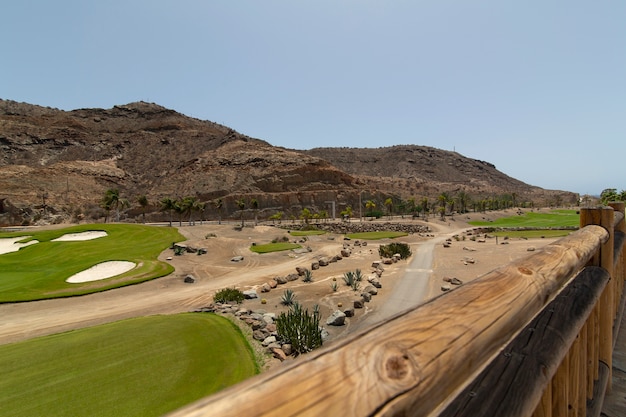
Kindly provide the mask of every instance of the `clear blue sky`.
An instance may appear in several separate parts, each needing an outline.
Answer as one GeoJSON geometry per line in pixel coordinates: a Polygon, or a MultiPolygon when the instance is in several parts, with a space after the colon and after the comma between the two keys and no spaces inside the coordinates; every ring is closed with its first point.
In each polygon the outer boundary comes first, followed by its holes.
{"type": "Polygon", "coordinates": [[[184,0],[32,1],[4,1],[0,9],[0,98],[65,109],[111,106],[141,100],[153,102],[197,118],[214,121],[278,146],[300,149],[325,146],[374,147],[408,144],[432,146],[490,162],[507,174],[539,187],[597,194],[605,188],[626,189],[626,2],[622,0],[591,1],[573,0],[484,1],[450,0],[320,0],[312,1],[184,0]]]}

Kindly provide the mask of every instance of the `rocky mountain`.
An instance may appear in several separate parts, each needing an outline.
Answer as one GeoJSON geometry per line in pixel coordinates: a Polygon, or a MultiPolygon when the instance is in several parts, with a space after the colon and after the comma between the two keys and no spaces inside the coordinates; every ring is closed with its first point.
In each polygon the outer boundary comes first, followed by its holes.
{"type": "Polygon", "coordinates": [[[107,189],[116,188],[132,204],[124,216],[131,217],[138,215],[137,196],[145,195],[151,204],[147,209],[151,220],[162,220],[166,213],[159,212],[158,201],[164,197],[179,198],[193,196],[202,202],[223,201],[222,211],[226,217],[238,211],[236,200],[257,201],[261,216],[268,216],[278,211],[296,215],[304,207],[329,210],[331,201],[335,202],[337,210],[348,205],[358,207],[359,197],[380,200],[389,197],[399,200],[411,197],[435,197],[443,191],[455,193],[461,189],[478,198],[511,192],[540,204],[552,198],[571,199],[575,197],[572,193],[545,190],[522,183],[499,172],[489,163],[466,158],[459,154],[421,146],[397,146],[376,149],[326,148],[298,151],[273,146],[262,140],[251,138],[222,125],[189,117],[155,104],[138,102],[106,109],[82,109],[66,111],[0,99],[0,224],[30,223],[43,215],[56,214],[57,219],[84,218],[96,221],[104,216],[100,203],[107,189]]]}

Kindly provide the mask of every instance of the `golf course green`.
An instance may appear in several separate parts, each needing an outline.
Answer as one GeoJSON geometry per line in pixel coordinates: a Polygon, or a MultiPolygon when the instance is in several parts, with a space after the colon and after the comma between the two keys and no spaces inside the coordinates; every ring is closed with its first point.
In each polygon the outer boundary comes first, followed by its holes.
{"type": "Polygon", "coordinates": [[[206,313],[187,313],[169,316],[152,316],[132,319],[0,346],[0,403],[2,416],[160,416],[245,379],[259,372],[252,349],[238,327],[223,317],[206,313]]]}
{"type": "Polygon", "coordinates": [[[175,228],[128,224],[88,224],[59,229],[45,230],[31,229],[8,233],[0,233],[0,239],[22,237],[17,243],[39,242],[23,247],[17,251],[0,254],[0,303],[38,300],[87,294],[138,283],[167,275],[173,271],[173,266],[157,260],[158,255],[173,243],[185,239],[175,228]],[[110,278],[87,282],[71,283],[65,281],[73,275],[107,261],[120,261],[131,262],[136,265],[132,270],[110,278]],[[89,240],[59,241],[53,240],[69,234],[92,233],[101,231],[104,236],[89,240]]]}

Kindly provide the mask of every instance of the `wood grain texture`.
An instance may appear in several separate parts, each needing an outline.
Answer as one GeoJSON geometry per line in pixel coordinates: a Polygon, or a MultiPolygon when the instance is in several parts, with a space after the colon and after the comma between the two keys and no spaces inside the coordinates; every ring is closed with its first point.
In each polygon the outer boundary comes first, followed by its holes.
{"type": "Polygon", "coordinates": [[[454,395],[475,375],[558,293],[559,289],[585,265],[607,238],[606,230],[598,226],[588,226],[524,258],[498,269],[414,309],[402,313],[368,329],[309,354],[288,365],[258,376],[191,405],[171,415],[178,416],[291,416],[350,415],[355,416],[388,415],[424,416],[438,413],[454,395]]]}
{"type": "Polygon", "coordinates": [[[507,417],[537,415],[569,415],[573,415],[586,408],[585,390],[579,404],[580,383],[586,385],[586,376],[580,372],[580,355],[576,349],[582,344],[580,337],[586,327],[586,323],[609,280],[607,272],[599,267],[588,267],[583,270],[568,286],[529,323],[515,339],[508,344],[494,360],[439,416],[446,417],[496,416],[507,417]],[[546,387],[549,387],[550,401],[541,401],[546,387]]]}

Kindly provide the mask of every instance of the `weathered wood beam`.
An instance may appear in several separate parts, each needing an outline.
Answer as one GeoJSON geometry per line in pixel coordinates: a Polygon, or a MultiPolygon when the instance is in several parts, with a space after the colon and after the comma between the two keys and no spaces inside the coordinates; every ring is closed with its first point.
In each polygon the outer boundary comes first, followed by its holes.
{"type": "Polygon", "coordinates": [[[585,383],[585,378],[579,372],[579,353],[575,350],[570,350],[570,346],[579,346],[578,337],[610,278],[606,270],[596,267],[587,267],[564,288],[554,300],[546,306],[518,336],[502,350],[489,366],[439,415],[443,417],[484,416],[515,417],[530,416],[539,404],[543,409],[538,415],[567,415],[569,408],[571,414],[578,411],[580,402],[584,409],[586,401],[585,390],[581,399],[579,384],[585,383]],[[552,403],[540,405],[544,390],[551,382],[552,403]],[[554,375],[562,375],[552,381],[554,375]],[[557,409],[546,409],[553,406],[557,409]],[[568,353],[570,360],[566,360],[568,353]]]}

